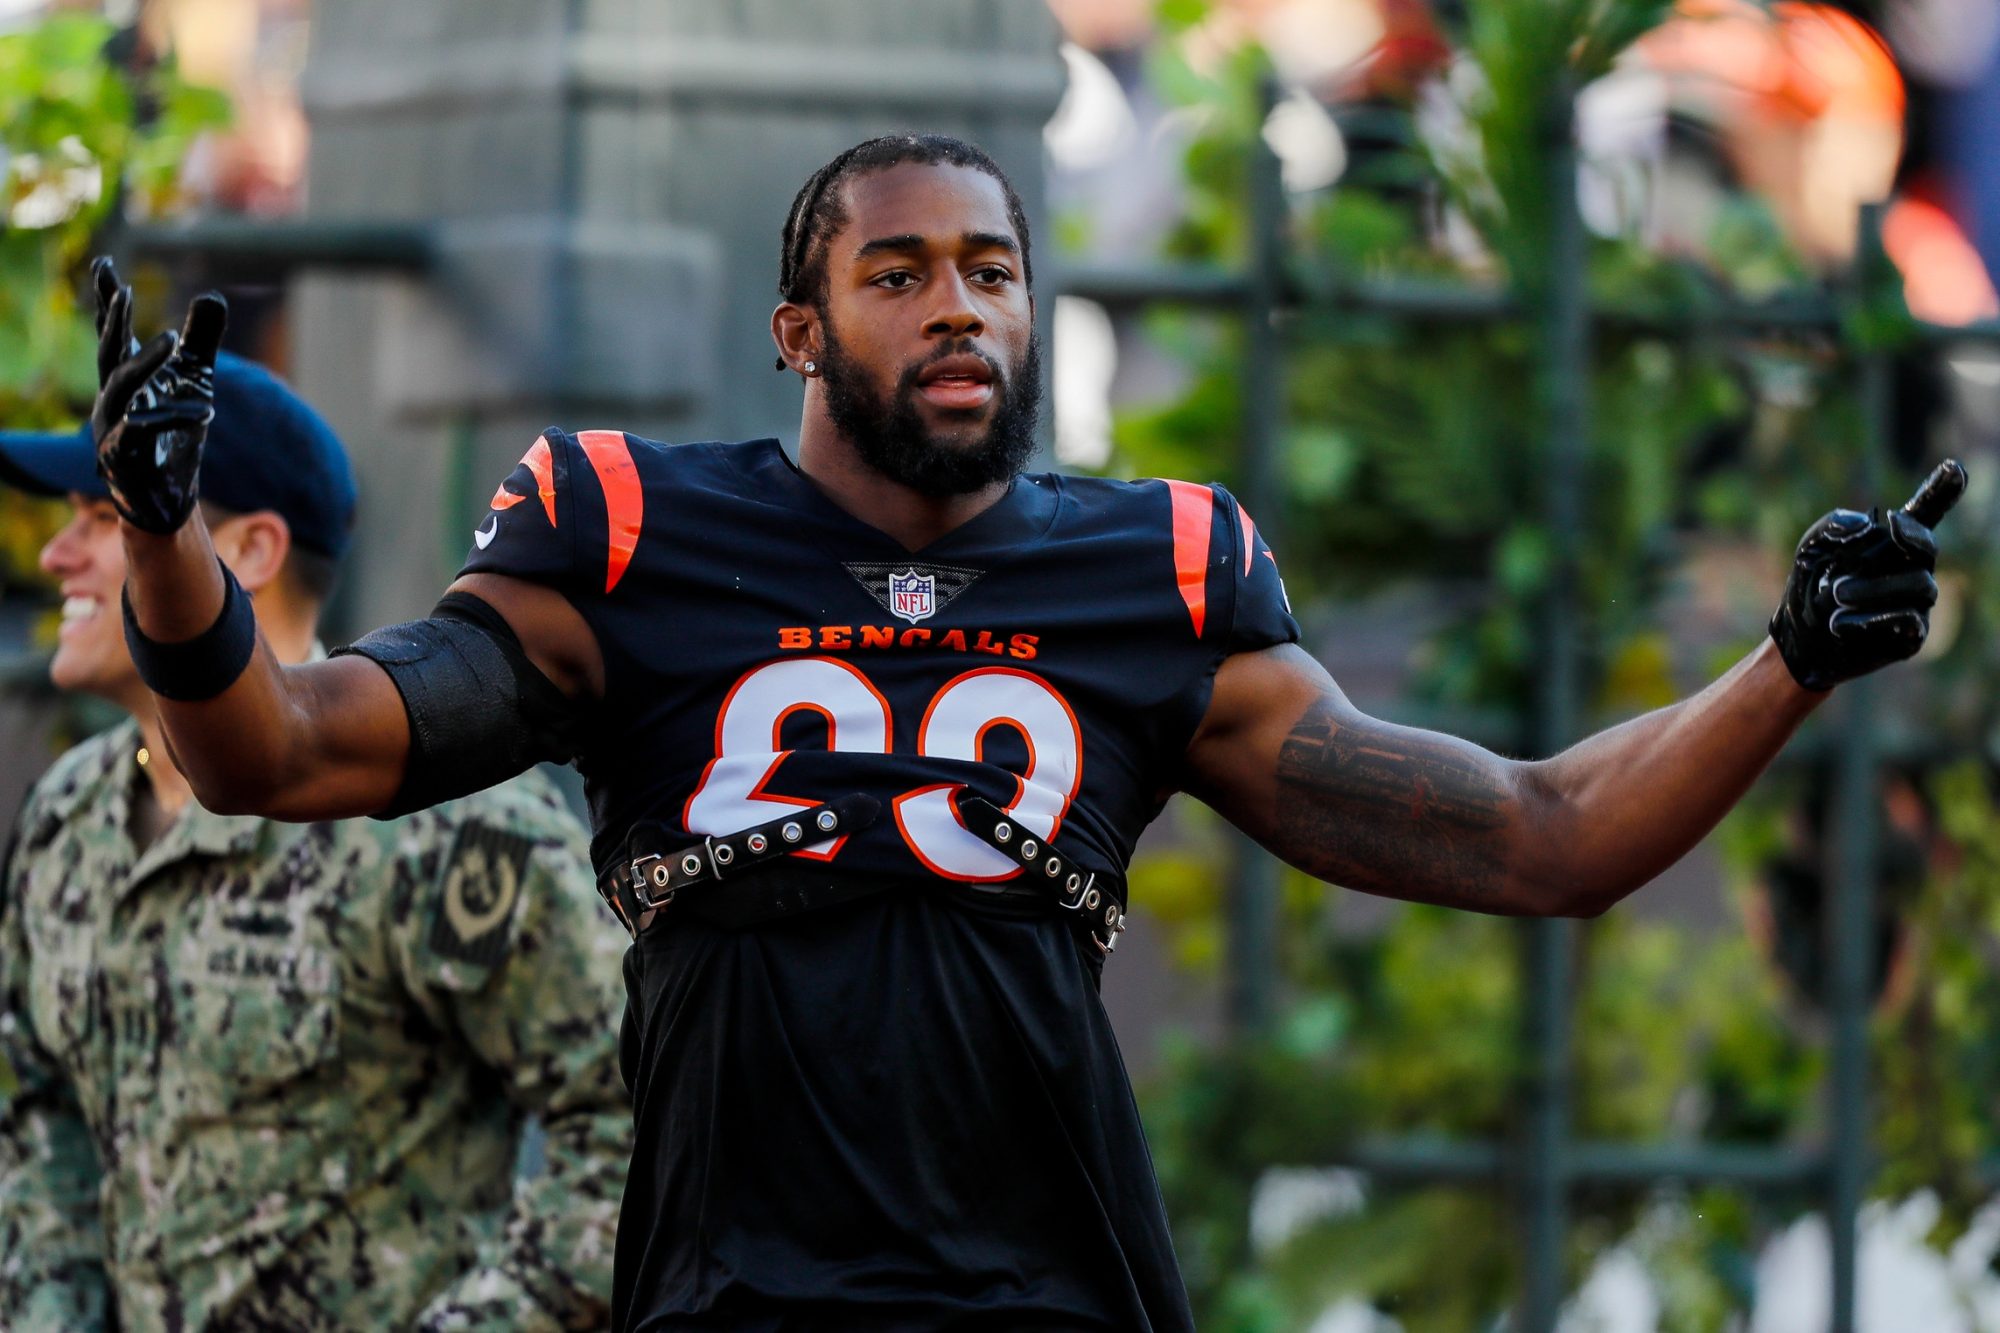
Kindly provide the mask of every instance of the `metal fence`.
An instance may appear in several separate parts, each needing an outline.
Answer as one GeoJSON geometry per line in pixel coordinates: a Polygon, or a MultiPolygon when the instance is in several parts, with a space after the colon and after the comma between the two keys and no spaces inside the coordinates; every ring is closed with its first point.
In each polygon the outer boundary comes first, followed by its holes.
{"type": "MultiPolygon", "coordinates": [[[[1719,303],[1683,312],[1594,307],[1586,287],[1584,231],[1577,205],[1572,94],[1554,97],[1547,168],[1556,211],[1549,286],[1534,293],[1392,282],[1326,283],[1297,272],[1284,241],[1286,204],[1278,160],[1262,142],[1255,143],[1247,208],[1253,237],[1248,265],[1238,272],[1180,266],[1073,266],[1057,277],[1062,291],[1120,309],[1171,302],[1234,312],[1245,324],[1241,469],[1245,502],[1277,546],[1283,505],[1279,479],[1285,311],[1334,306],[1415,320],[1515,320],[1536,330],[1541,411],[1549,447],[1542,506],[1555,544],[1532,733],[1537,753],[1548,755],[1581,738],[1578,566],[1593,324],[1616,322],[1691,337],[1738,331],[1835,339],[1858,365],[1865,423],[1853,493],[1880,495],[1891,407],[1889,352],[1855,340],[1849,317],[1895,276],[1880,255],[1880,207],[1865,209],[1854,269],[1837,296],[1811,292],[1751,304],[1719,303]]],[[[1591,1142],[1573,1130],[1572,971],[1580,924],[1562,919],[1523,923],[1518,1130],[1506,1141],[1389,1140],[1359,1144],[1342,1162],[1390,1184],[1456,1183],[1508,1190],[1522,1223],[1522,1282],[1516,1327],[1535,1333],[1555,1327],[1566,1290],[1564,1263],[1572,1191],[1581,1186],[1674,1180],[1733,1184],[1757,1193],[1812,1191],[1822,1199],[1831,1232],[1832,1333],[1853,1333],[1856,1305],[1857,1215],[1873,1167],[1867,1133],[1869,957],[1878,828],[1874,681],[1846,684],[1831,705],[1842,722],[1830,814],[1827,1007],[1831,1030],[1826,1099],[1830,1130],[1819,1147],[1591,1142]]],[[[1229,1019],[1240,1033],[1263,1029],[1276,1009],[1277,865],[1247,845],[1231,890],[1226,993],[1229,1019]]],[[[1915,326],[1922,339],[2000,341],[2000,325],[1954,328],[1915,326]]]]}

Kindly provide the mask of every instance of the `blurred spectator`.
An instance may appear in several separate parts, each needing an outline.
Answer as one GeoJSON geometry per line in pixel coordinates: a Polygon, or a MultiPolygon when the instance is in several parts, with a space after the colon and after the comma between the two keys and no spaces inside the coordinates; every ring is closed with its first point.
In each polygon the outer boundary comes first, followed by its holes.
{"type": "Polygon", "coordinates": [[[174,52],[184,76],[197,83],[227,91],[237,111],[232,127],[201,139],[184,168],[184,188],[198,208],[270,217],[291,214],[302,208],[308,132],[299,86],[305,63],[310,5],[304,0],[165,0],[145,7],[140,28],[149,46],[174,52]]]}
{"type": "MultiPolygon", "coordinates": [[[[40,493],[68,494],[74,515],[42,551],[42,567],[62,585],[64,625],[50,672],[58,686],[115,702],[133,717],[67,753],[28,798],[0,879],[0,1054],[19,1086],[0,1106],[0,1326],[17,1333],[217,1327],[312,1330],[585,1328],[607,1321],[613,1232],[631,1120],[614,1058],[623,936],[595,898],[581,829],[551,784],[537,775],[398,821],[289,824],[202,810],[172,762],[120,630],[125,547],[87,435],[0,436],[0,476],[40,493]],[[545,1129],[545,1170],[516,1173],[519,1136],[532,1115],[545,1129]]],[[[225,354],[201,487],[220,556],[252,592],[262,637],[281,661],[316,656],[315,623],[349,535],[354,481],[332,431],[273,376],[225,354]]]]}

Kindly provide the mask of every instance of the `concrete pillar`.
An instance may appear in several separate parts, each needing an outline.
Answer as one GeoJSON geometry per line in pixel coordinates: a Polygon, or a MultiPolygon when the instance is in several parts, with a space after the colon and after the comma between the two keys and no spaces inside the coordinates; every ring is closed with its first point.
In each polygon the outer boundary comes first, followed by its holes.
{"type": "Polygon", "coordinates": [[[423,613],[457,563],[488,494],[543,426],[620,427],[667,441],[797,434],[798,382],[773,371],[767,318],[776,300],[778,236],[793,193],[814,168],[859,138],[900,129],[937,129],[981,142],[1012,176],[1035,220],[1043,210],[1041,131],[1062,91],[1054,21],[1032,0],[344,0],[318,7],[304,90],[313,133],[307,216],[317,220],[438,221],[443,261],[427,279],[320,277],[301,283],[294,312],[296,379],[348,440],[362,477],[362,527],[335,634],[423,613]]]}

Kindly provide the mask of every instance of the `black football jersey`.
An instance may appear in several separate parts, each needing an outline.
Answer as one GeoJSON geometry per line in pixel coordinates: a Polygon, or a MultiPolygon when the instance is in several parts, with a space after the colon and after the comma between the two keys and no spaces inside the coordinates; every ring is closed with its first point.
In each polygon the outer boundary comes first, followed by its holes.
{"type": "Polygon", "coordinates": [[[680,917],[644,935],[628,957],[627,1059],[639,1136],[619,1237],[617,1306],[620,1328],[1185,1328],[1190,1320],[1128,1082],[1095,990],[1099,961],[1056,911],[979,891],[1023,872],[959,825],[951,800],[966,788],[1087,867],[1120,871],[1171,790],[1224,657],[1297,639],[1274,557],[1243,508],[1220,486],[1030,475],[972,520],[915,553],[836,506],[772,442],[665,446],[617,431],[546,432],[497,491],[464,570],[528,578],[563,592],[594,630],[605,660],[605,698],[584,721],[582,754],[600,872],[622,860],[635,826],[672,848],[855,792],[877,798],[874,824],[793,853],[783,874],[863,879],[880,892],[842,907],[735,931],[680,917]]]}

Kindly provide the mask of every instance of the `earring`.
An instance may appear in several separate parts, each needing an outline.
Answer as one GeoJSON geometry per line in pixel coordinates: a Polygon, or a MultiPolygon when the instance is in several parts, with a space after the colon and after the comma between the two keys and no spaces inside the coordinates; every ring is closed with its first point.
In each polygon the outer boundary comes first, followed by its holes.
{"type": "Polygon", "coordinates": [[[809,360],[803,364],[803,369],[804,373],[810,375],[816,373],[817,369],[817,365],[815,361],[809,360]]]}

